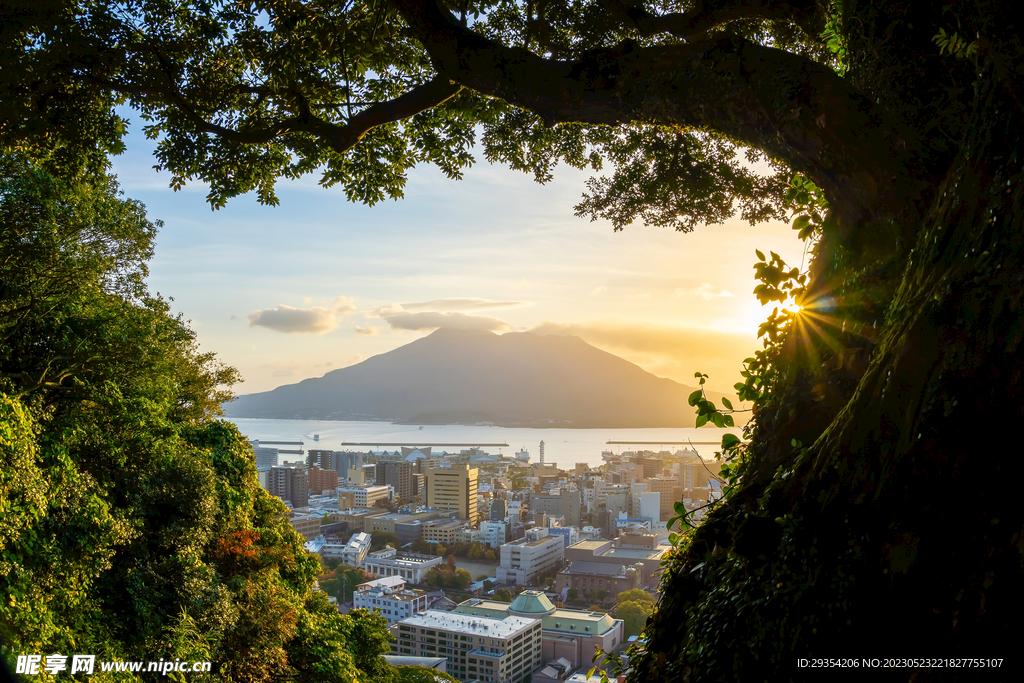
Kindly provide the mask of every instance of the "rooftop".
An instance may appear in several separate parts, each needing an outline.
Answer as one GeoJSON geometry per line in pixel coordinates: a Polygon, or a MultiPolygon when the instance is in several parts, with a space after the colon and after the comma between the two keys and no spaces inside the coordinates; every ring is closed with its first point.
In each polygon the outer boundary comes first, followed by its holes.
{"type": "Polygon", "coordinates": [[[503,619],[485,617],[454,612],[430,610],[404,619],[398,623],[402,625],[456,632],[464,634],[474,634],[495,638],[508,638],[539,623],[537,619],[509,616],[503,619]]]}

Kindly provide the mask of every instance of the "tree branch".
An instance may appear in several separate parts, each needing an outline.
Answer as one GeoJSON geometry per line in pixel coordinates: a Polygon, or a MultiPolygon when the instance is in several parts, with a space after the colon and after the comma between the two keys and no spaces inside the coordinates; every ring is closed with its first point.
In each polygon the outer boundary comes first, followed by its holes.
{"type": "Polygon", "coordinates": [[[507,47],[465,28],[435,0],[392,0],[441,75],[483,94],[499,98],[537,114],[549,125],[565,122],[604,124],[641,123],[711,130],[730,139],[760,149],[810,177],[826,193],[841,223],[851,228],[876,215],[898,215],[918,197],[926,171],[918,160],[919,141],[900,124],[830,69],[807,58],[731,36],[685,44],[642,46],[628,40],[611,49],[592,50],[576,61],[545,59],[522,48],[507,47]]]}

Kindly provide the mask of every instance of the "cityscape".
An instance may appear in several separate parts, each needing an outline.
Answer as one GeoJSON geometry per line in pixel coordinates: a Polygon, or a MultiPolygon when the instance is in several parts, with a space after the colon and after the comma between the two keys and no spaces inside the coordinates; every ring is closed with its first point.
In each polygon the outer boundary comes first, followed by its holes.
{"type": "Polygon", "coordinates": [[[306,539],[306,549],[319,557],[324,569],[319,586],[341,613],[361,607],[386,617],[392,637],[390,664],[428,666],[465,682],[504,683],[599,680],[599,674],[589,675],[594,651],[622,654],[637,638],[657,599],[663,558],[671,548],[669,535],[680,530],[675,503],[681,500],[691,520],[700,521],[708,503],[723,495],[719,462],[703,460],[692,448],[669,450],[605,450],[599,467],[579,462],[570,470],[545,461],[545,441],[536,446],[537,459],[524,447],[513,455],[492,454],[486,449],[509,444],[346,444],[337,450],[322,448],[317,434],[312,449],[303,441],[251,440],[260,485],[286,505],[291,526],[306,539]]]}

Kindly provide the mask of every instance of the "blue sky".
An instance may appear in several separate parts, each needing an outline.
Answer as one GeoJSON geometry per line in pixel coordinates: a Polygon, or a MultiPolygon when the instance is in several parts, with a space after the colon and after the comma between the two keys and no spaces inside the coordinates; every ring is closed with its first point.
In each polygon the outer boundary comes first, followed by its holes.
{"type": "Polygon", "coordinates": [[[550,184],[538,185],[528,175],[479,162],[458,182],[427,166],[411,172],[404,199],[371,207],[348,203],[340,191],[318,187],[315,176],[279,185],[280,206],[261,206],[252,195],[235,198],[223,210],[211,211],[200,182],[174,193],[168,186],[170,174],[153,171],[152,145],[134,125],[127,141],[129,150],[112,164],[126,195],[144,202],[151,218],[163,220],[149,279],[151,289],[175,298],[174,307],[190,319],[203,347],[240,370],[245,380],[238,393],[262,391],[346,366],[407,343],[443,325],[577,335],[658,375],[689,383],[697,369],[710,375],[709,385],[724,391],[737,381],[742,359],[761,346],[755,339],[757,325],[767,314],[752,295],[754,249],[774,250],[794,266],[800,264],[803,247],[787,224],[769,223],[753,227],[737,219],[686,234],[635,224],[616,234],[608,223],[573,216],[589,173],[561,167],[550,184]]]}

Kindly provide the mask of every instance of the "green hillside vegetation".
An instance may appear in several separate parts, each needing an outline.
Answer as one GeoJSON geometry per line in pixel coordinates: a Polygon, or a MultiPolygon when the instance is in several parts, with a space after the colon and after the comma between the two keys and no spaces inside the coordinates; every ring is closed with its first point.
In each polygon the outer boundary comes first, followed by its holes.
{"type": "MultiPolygon", "coordinates": [[[[395,673],[378,655],[389,650],[385,619],[358,609],[343,617],[312,584],[321,567],[283,516],[286,507],[258,486],[251,447],[232,425],[213,418],[238,374],[199,349],[187,322],[171,314],[169,301],[148,293],[143,282],[159,222],[147,220],[143,205],[121,197],[115,180],[64,182],[20,158],[0,157],[0,438],[0,638],[9,666],[17,654],[94,653],[98,660],[212,660],[215,678],[226,680],[392,681],[395,673]]],[[[132,674],[118,673],[117,681],[132,680],[132,674]]]]}

